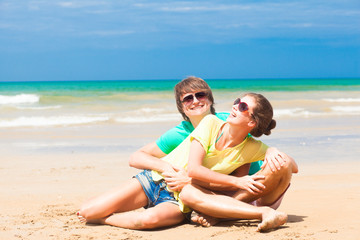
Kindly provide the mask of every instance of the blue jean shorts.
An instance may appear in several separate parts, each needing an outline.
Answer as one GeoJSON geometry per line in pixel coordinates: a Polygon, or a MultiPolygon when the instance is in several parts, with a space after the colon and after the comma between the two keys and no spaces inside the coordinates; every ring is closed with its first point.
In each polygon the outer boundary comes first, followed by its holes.
{"type": "Polygon", "coordinates": [[[152,174],[150,170],[144,170],[135,176],[142,186],[143,189],[148,199],[148,204],[145,208],[153,207],[161,203],[165,202],[169,202],[174,204],[179,205],[179,204],[174,197],[172,192],[169,192],[166,187],[166,184],[164,180],[162,180],[155,182],[152,177],[152,174]]]}

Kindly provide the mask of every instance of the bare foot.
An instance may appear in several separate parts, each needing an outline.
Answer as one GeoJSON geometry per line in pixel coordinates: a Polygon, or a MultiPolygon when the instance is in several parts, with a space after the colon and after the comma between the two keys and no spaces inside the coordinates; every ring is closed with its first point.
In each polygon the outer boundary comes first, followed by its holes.
{"type": "Polygon", "coordinates": [[[191,217],[192,222],[198,223],[199,224],[204,227],[209,227],[215,225],[219,222],[219,219],[201,213],[193,212],[195,213],[194,216],[191,217]]]}
{"type": "Polygon", "coordinates": [[[258,225],[257,230],[258,231],[265,231],[276,228],[286,223],[287,221],[287,214],[282,212],[276,211],[272,209],[270,211],[264,214],[263,213],[262,222],[258,225]]]}
{"type": "Polygon", "coordinates": [[[86,218],[80,215],[80,212],[77,212],[76,214],[81,223],[86,223],[87,222],[86,218]]]}
{"type": "Polygon", "coordinates": [[[87,220],[85,217],[81,216],[79,212],[77,212],[77,216],[81,223],[92,224],[104,224],[104,219],[95,219],[87,220]]]}

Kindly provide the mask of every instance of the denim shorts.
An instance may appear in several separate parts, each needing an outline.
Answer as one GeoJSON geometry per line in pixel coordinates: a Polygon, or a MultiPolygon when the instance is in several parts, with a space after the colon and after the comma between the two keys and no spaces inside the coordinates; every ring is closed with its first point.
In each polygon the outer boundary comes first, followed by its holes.
{"type": "Polygon", "coordinates": [[[148,199],[148,205],[144,208],[147,208],[152,207],[164,202],[169,202],[174,204],[179,205],[179,204],[174,197],[172,192],[169,192],[166,187],[167,186],[164,180],[163,179],[159,181],[155,182],[152,177],[152,174],[150,170],[144,170],[135,176],[138,180],[142,186],[143,189],[148,199]]]}

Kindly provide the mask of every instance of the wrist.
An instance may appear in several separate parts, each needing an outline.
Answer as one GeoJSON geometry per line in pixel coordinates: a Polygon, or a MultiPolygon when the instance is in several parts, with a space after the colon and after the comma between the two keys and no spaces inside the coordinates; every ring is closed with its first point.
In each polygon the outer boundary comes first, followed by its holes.
{"type": "Polygon", "coordinates": [[[230,180],[230,185],[237,188],[240,188],[238,180],[242,177],[232,177],[231,182],[230,180]]]}
{"type": "Polygon", "coordinates": [[[189,184],[193,184],[193,179],[191,177],[187,177],[187,179],[186,183],[189,184]]]}

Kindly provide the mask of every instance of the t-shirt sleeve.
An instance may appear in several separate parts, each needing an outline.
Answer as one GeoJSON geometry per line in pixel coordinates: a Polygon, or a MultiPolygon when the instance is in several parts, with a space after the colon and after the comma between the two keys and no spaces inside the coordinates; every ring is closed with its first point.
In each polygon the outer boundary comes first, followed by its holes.
{"type": "Polygon", "coordinates": [[[200,142],[206,152],[207,152],[209,147],[211,143],[211,136],[213,136],[213,131],[215,131],[214,127],[212,126],[216,124],[216,117],[213,115],[209,115],[204,118],[203,119],[197,127],[190,135],[190,140],[196,139],[196,140],[200,142]]]}
{"type": "Polygon", "coordinates": [[[259,140],[255,140],[259,146],[258,151],[254,154],[251,162],[261,161],[264,160],[266,152],[268,148],[268,146],[259,140]]]}
{"type": "Polygon", "coordinates": [[[184,121],[177,126],[171,129],[166,132],[156,140],[156,143],[159,148],[166,154],[168,154],[172,151],[179,145],[183,142],[183,141],[193,130],[193,126],[189,123],[184,121]]]}
{"type": "Polygon", "coordinates": [[[168,154],[174,149],[181,143],[183,139],[182,140],[181,136],[175,128],[173,128],[169,130],[157,139],[156,143],[159,148],[166,154],[168,154]]]}

